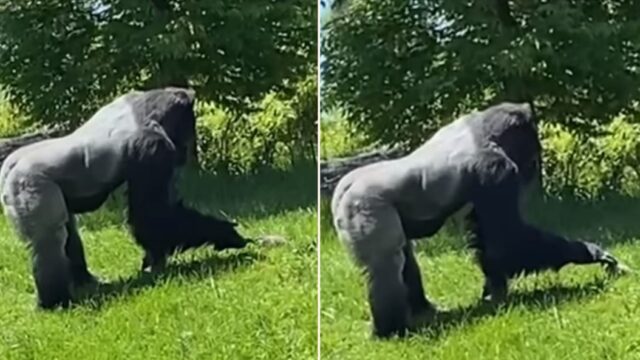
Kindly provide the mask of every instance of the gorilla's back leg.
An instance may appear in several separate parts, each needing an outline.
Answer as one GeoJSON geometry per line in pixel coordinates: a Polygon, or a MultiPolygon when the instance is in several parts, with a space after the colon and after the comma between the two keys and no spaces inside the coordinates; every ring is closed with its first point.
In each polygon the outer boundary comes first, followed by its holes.
{"type": "Polygon", "coordinates": [[[76,286],[81,286],[93,283],[97,281],[93,275],[89,272],[81,239],[77,227],[74,214],[69,214],[69,220],[66,224],[66,228],[68,235],[65,247],[65,253],[69,260],[71,275],[73,281],[76,286]]]}
{"type": "Polygon", "coordinates": [[[34,238],[32,242],[32,266],[33,274],[38,294],[38,304],[41,308],[48,309],[54,308],[58,306],[65,307],[69,306],[71,300],[69,262],[65,254],[64,245],[64,240],[67,236],[65,227],[59,227],[56,231],[49,234],[49,236],[38,239],[34,238]]]}
{"type": "Polygon", "coordinates": [[[384,258],[380,258],[378,262],[367,265],[367,270],[369,277],[369,300],[371,312],[373,317],[374,335],[384,338],[394,335],[405,335],[410,325],[410,310],[408,304],[408,290],[403,280],[402,271],[404,267],[405,259],[403,251],[399,249],[393,253],[385,254],[384,258]]]}
{"type": "Polygon", "coordinates": [[[440,230],[446,221],[446,217],[424,220],[416,220],[405,216],[401,216],[404,231],[407,242],[403,249],[405,259],[405,263],[403,271],[403,279],[408,290],[408,300],[412,316],[412,326],[422,326],[435,312],[435,306],[429,302],[425,295],[420,270],[413,251],[411,240],[432,236],[440,230]]]}
{"type": "Polygon", "coordinates": [[[363,267],[367,275],[368,297],[371,312],[373,319],[373,335],[385,338],[396,334],[404,336],[409,328],[411,312],[408,301],[408,290],[403,277],[405,262],[404,246],[407,242],[404,235],[400,218],[394,207],[377,199],[369,199],[364,196],[355,196],[347,192],[334,209],[334,220],[339,237],[358,264],[363,267]]]}
{"type": "Polygon", "coordinates": [[[411,311],[411,319],[412,325],[420,326],[423,317],[433,314],[435,311],[435,307],[426,298],[419,266],[416,260],[410,241],[407,242],[403,249],[404,259],[404,265],[402,273],[403,281],[407,289],[407,294],[408,304],[411,311]]]}
{"type": "Polygon", "coordinates": [[[7,177],[2,190],[2,200],[6,214],[21,238],[27,242],[32,251],[32,267],[34,279],[38,295],[38,305],[45,309],[69,305],[71,299],[70,288],[69,262],[65,252],[65,246],[68,236],[66,225],[68,218],[65,202],[60,188],[54,183],[40,176],[33,176],[15,171],[7,177]]]}

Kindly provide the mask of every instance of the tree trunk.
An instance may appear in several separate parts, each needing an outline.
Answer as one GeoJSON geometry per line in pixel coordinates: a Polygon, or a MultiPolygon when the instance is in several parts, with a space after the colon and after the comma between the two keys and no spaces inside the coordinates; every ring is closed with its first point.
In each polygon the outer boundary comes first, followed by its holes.
{"type": "Polygon", "coordinates": [[[320,161],[320,179],[321,195],[330,197],[340,179],[353,169],[384,160],[393,159],[403,156],[406,153],[398,146],[386,146],[353,156],[344,158],[337,158],[320,161]]]}

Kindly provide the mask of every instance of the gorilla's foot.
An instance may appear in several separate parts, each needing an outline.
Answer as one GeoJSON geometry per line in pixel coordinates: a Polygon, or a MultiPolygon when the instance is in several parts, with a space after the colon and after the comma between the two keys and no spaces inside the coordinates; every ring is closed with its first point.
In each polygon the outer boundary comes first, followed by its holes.
{"type": "Polygon", "coordinates": [[[141,272],[152,274],[157,274],[162,272],[165,270],[167,262],[166,259],[163,261],[158,261],[148,265],[143,264],[142,269],[141,267],[141,272]]]}
{"type": "Polygon", "coordinates": [[[59,308],[66,309],[70,307],[71,303],[71,292],[66,288],[54,289],[49,289],[50,291],[43,292],[39,292],[36,307],[41,310],[54,310],[59,308]]]}
{"type": "Polygon", "coordinates": [[[485,291],[482,296],[482,302],[489,305],[494,306],[498,306],[507,302],[508,297],[508,293],[506,288],[497,288],[495,289],[491,289],[491,291],[485,291]]]}
{"type": "Polygon", "coordinates": [[[603,265],[609,276],[620,276],[634,273],[634,272],[631,268],[624,264],[619,262],[618,262],[611,264],[607,263],[603,265]]]}
{"type": "Polygon", "coordinates": [[[52,310],[60,307],[65,308],[70,306],[72,298],[72,281],[67,264],[51,256],[47,257],[40,255],[36,255],[33,267],[33,274],[36,287],[37,299],[37,307],[46,310],[52,310]]]}
{"type": "Polygon", "coordinates": [[[398,327],[392,330],[383,330],[376,328],[375,324],[371,322],[370,338],[373,340],[387,340],[395,338],[401,338],[399,339],[405,338],[409,336],[412,329],[409,328],[409,326],[405,325],[401,327],[398,327]]]}
{"type": "Polygon", "coordinates": [[[44,303],[39,300],[35,303],[34,310],[37,311],[47,311],[66,310],[70,308],[71,306],[71,300],[67,300],[62,302],[48,303],[44,303]]]}
{"type": "Polygon", "coordinates": [[[501,276],[495,276],[491,277],[486,277],[481,298],[483,303],[488,303],[492,305],[499,305],[507,301],[508,293],[508,282],[506,278],[501,276]]]}
{"type": "Polygon", "coordinates": [[[90,287],[94,287],[98,286],[101,282],[99,278],[92,274],[86,269],[73,269],[71,274],[73,283],[75,287],[80,288],[90,287]]]}
{"type": "Polygon", "coordinates": [[[373,338],[384,339],[395,337],[404,337],[409,335],[410,330],[411,316],[409,308],[406,305],[405,299],[401,297],[387,296],[386,298],[374,297],[371,303],[372,317],[372,334],[373,338]]]}
{"type": "Polygon", "coordinates": [[[411,331],[417,331],[423,328],[427,327],[434,322],[439,311],[445,311],[442,309],[438,309],[433,306],[431,306],[411,315],[409,327],[411,331]]]}
{"type": "Polygon", "coordinates": [[[144,267],[141,268],[141,272],[151,274],[156,274],[160,273],[164,271],[166,267],[166,262],[162,262],[164,263],[160,263],[144,267]]]}
{"type": "Polygon", "coordinates": [[[167,256],[155,256],[148,252],[146,252],[144,257],[142,263],[140,271],[146,273],[153,273],[153,274],[161,272],[165,269],[167,261],[167,256]]]}

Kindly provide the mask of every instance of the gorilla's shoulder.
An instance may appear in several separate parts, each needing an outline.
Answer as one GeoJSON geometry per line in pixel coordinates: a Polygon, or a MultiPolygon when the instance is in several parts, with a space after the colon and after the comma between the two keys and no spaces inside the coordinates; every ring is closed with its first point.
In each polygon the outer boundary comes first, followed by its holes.
{"type": "Polygon", "coordinates": [[[135,107],[154,108],[181,105],[193,105],[195,98],[195,91],[191,89],[175,87],[167,87],[165,88],[160,88],[143,91],[135,90],[130,92],[125,95],[126,99],[135,107]]]}
{"type": "Polygon", "coordinates": [[[510,131],[518,128],[523,129],[537,129],[536,120],[530,105],[526,103],[519,103],[503,102],[480,111],[467,115],[464,121],[465,123],[479,139],[488,140],[499,138],[510,131]]]}
{"type": "Polygon", "coordinates": [[[144,124],[150,121],[155,121],[162,122],[162,118],[166,117],[169,113],[179,112],[193,109],[195,98],[195,91],[191,89],[175,87],[167,87],[142,91],[132,91],[124,96],[126,102],[132,109],[137,122],[144,124]]]}

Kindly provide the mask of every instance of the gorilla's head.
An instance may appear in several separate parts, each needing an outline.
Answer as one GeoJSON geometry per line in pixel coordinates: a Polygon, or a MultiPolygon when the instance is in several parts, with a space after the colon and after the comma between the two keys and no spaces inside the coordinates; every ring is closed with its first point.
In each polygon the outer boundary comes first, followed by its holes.
{"type": "Polygon", "coordinates": [[[176,148],[179,157],[176,161],[180,167],[188,162],[197,162],[196,131],[196,121],[194,109],[195,101],[195,91],[188,89],[173,87],[166,87],[168,88],[156,89],[140,94],[140,98],[134,100],[144,102],[143,106],[138,108],[144,109],[143,114],[139,114],[140,121],[154,121],[160,125],[176,148]]]}
{"type": "Polygon", "coordinates": [[[532,112],[530,105],[525,103],[503,103],[498,105],[491,107],[484,111],[481,116],[483,123],[484,136],[491,141],[500,146],[510,159],[518,166],[518,170],[522,180],[525,183],[530,183],[540,171],[542,146],[540,142],[536,120],[532,112]]]}

